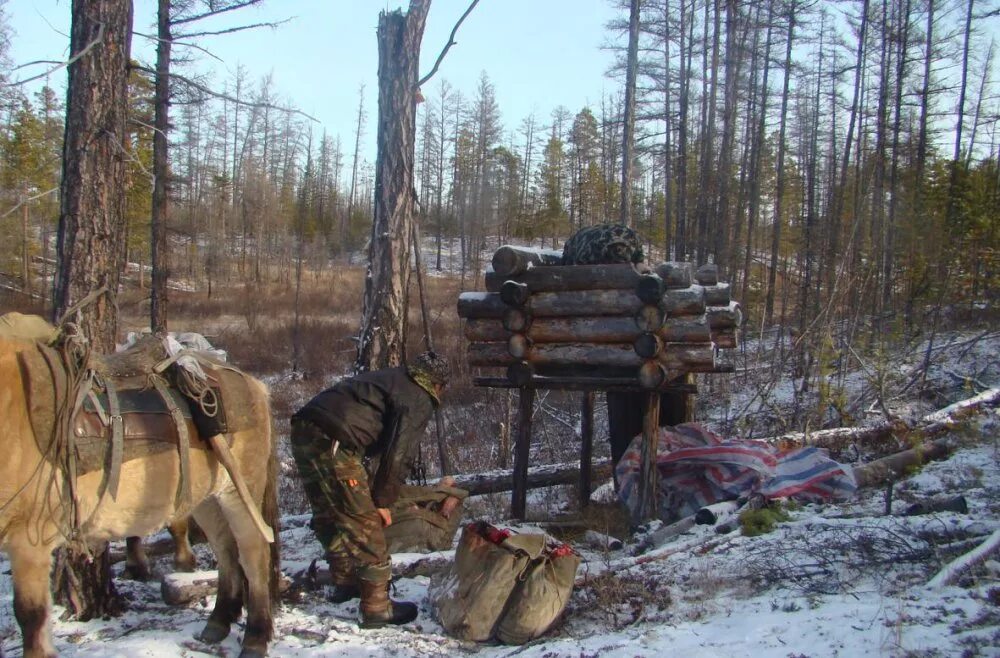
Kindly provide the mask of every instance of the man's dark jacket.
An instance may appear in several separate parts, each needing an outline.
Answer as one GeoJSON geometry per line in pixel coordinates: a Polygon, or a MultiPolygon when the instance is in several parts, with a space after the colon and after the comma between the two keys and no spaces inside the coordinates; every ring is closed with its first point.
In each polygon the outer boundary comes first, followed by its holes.
{"type": "Polygon", "coordinates": [[[365,373],[342,381],[317,395],[294,415],[293,419],[307,420],[322,429],[331,439],[339,441],[342,448],[355,449],[368,457],[379,459],[379,465],[371,485],[373,499],[378,507],[390,507],[398,497],[400,486],[404,481],[436,402],[432,395],[411,378],[403,366],[365,373]]]}

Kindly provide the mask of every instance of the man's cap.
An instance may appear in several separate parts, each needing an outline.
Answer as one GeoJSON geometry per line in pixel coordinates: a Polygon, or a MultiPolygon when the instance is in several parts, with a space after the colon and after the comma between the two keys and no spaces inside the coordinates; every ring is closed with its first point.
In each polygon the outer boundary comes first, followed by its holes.
{"type": "Polygon", "coordinates": [[[447,358],[433,351],[427,351],[417,356],[408,364],[408,368],[411,373],[415,375],[421,375],[427,378],[431,383],[443,386],[447,385],[451,376],[451,369],[447,358]]]}

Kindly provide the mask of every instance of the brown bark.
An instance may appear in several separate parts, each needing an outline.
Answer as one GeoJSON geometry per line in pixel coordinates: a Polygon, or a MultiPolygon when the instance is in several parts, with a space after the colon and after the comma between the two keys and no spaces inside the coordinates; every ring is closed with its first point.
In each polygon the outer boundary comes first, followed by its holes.
{"type": "Polygon", "coordinates": [[[416,126],[416,84],[419,78],[419,50],[431,0],[411,0],[408,11],[381,12],[377,32],[379,52],[379,98],[374,217],[368,255],[368,266],[355,370],[360,372],[399,364],[404,361],[407,324],[407,294],[410,272],[410,234],[414,203],[413,180],[416,126]]]}
{"type": "Polygon", "coordinates": [[[158,31],[154,115],[153,152],[153,182],[151,216],[151,288],[150,327],[155,332],[167,331],[168,300],[167,285],[169,274],[169,247],[167,237],[167,229],[170,217],[168,147],[171,51],[172,41],[170,15],[171,0],[159,0],[157,17],[158,31]]]}
{"type": "Polygon", "coordinates": [[[523,273],[533,266],[551,266],[560,265],[562,260],[562,252],[548,249],[534,249],[509,245],[503,245],[496,250],[492,258],[492,266],[495,273],[500,276],[515,276],[523,273]]]}
{"type": "Polygon", "coordinates": [[[78,56],[90,44],[94,44],[69,66],[61,203],[57,245],[58,260],[53,315],[56,320],[90,293],[104,288],[104,292],[73,318],[98,352],[112,352],[117,331],[116,299],[125,257],[125,208],[128,95],[127,89],[132,13],[130,0],[73,0],[70,57],[78,56]]]}
{"type": "MultiPolygon", "coordinates": [[[[486,291],[499,292],[506,281],[512,280],[525,285],[533,292],[603,289],[632,290],[640,279],[640,273],[631,264],[603,264],[601,265],[575,265],[571,266],[553,265],[535,265],[525,271],[515,274],[501,274],[495,269],[486,273],[485,278],[486,291]]],[[[690,284],[689,280],[685,286],[690,284]]]]}

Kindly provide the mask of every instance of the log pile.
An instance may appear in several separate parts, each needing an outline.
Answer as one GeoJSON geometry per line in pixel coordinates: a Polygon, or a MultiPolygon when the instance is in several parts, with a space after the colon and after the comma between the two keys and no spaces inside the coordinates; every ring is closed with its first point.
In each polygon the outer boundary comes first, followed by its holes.
{"type": "Polygon", "coordinates": [[[624,264],[560,266],[561,252],[505,245],[496,250],[485,276],[486,292],[463,292],[458,299],[458,315],[465,320],[468,363],[473,367],[505,369],[504,377],[480,378],[477,383],[492,385],[533,386],[583,379],[595,387],[638,386],[650,390],[663,389],[688,372],[726,372],[729,368],[715,359],[719,349],[735,349],[742,317],[740,305],[731,299],[729,284],[719,282],[716,266],[710,264],[696,269],[691,263],[668,262],[652,267],[624,264]]]}

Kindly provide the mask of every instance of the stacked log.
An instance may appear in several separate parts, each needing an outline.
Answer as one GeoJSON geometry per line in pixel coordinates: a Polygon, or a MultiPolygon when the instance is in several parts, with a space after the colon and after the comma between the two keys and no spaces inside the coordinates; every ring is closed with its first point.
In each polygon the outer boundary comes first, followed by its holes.
{"type": "Polygon", "coordinates": [[[725,371],[715,359],[717,350],[735,348],[742,316],[739,304],[731,299],[729,284],[720,282],[714,264],[695,268],[691,263],[669,262],[650,267],[627,264],[561,266],[559,252],[510,246],[499,247],[486,274],[486,292],[460,294],[457,312],[465,321],[469,366],[506,369],[507,379],[516,385],[527,385],[541,377],[606,377],[628,379],[648,389],[660,388],[684,373],[725,371]]]}

